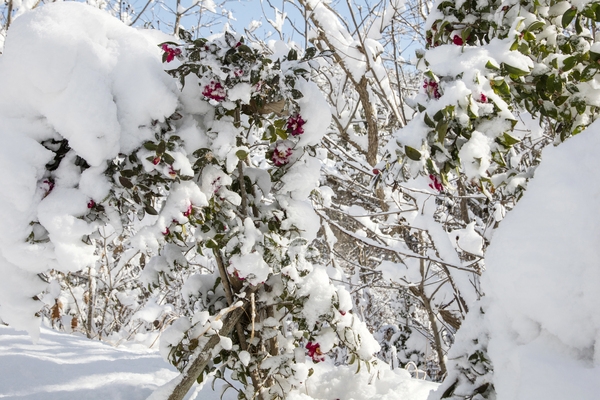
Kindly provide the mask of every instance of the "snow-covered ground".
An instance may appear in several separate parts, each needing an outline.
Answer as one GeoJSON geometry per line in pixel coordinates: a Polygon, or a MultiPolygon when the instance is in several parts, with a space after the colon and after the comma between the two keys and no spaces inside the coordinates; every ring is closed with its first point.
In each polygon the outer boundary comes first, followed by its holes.
{"type": "Polygon", "coordinates": [[[142,399],[147,397],[155,388],[176,376],[178,372],[163,360],[157,352],[141,349],[114,348],[107,344],[72,335],[63,334],[42,327],[40,341],[35,345],[26,333],[6,327],[0,327],[0,398],[31,399],[114,399],[142,399]]]}
{"type": "MultiPolygon", "coordinates": [[[[71,399],[134,400],[147,398],[156,388],[177,376],[177,371],[163,360],[158,353],[141,347],[112,347],[108,344],[42,328],[39,343],[33,344],[28,334],[0,325],[0,399],[60,400],[71,399]]],[[[292,400],[324,399],[363,400],[394,400],[398,399],[425,400],[430,390],[436,388],[437,384],[420,380],[411,379],[405,370],[390,371],[384,364],[378,372],[368,373],[364,368],[357,375],[355,367],[334,367],[326,362],[313,365],[315,373],[307,382],[303,391],[289,394],[292,400]]],[[[220,398],[222,385],[217,382],[214,392],[209,378],[203,388],[197,387],[191,390],[188,399],[215,400],[220,398]]],[[[224,400],[237,399],[237,393],[230,389],[223,395],[224,400]]]]}

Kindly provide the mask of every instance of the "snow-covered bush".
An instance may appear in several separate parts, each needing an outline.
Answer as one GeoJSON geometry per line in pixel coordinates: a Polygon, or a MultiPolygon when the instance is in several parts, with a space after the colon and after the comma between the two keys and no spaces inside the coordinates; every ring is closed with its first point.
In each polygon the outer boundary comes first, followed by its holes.
{"type": "MultiPolygon", "coordinates": [[[[417,56],[426,77],[422,94],[415,99],[414,106],[418,113],[407,127],[398,132],[395,142],[388,147],[389,158],[381,166],[384,181],[431,179],[431,188],[439,192],[436,218],[453,237],[464,260],[472,262],[483,255],[486,244],[473,235],[481,235],[489,240],[493,230],[521,196],[539,161],[541,148],[550,142],[558,143],[580,132],[594,120],[598,107],[596,73],[598,69],[595,34],[598,4],[593,2],[547,1],[532,2],[486,1],[437,1],[427,21],[428,49],[417,56]]],[[[486,330],[467,329],[459,343],[454,345],[449,377],[438,395],[444,398],[466,398],[493,397],[492,363],[486,352],[488,340],[486,330]]],[[[475,297],[467,295],[470,313],[466,323],[472,327],[483,317],[480,304],[472,301],[475,297]]],[[[461,285],[457,294],[464,295],[470,289],[461,285]]],[[[478,279],[474,279],[474,287],[478,288],[478,279]]],[[[487,292],[484,285],[479,292],[487,292]]]]}
{"type": "MultiPolygon", "coordinates": [[[[213,369],[222,377],[226,368],[244,387],[238,396],[278,398],[307,379],[311,371],[304,358],[321,361],[337,346],[346,347],[350,363],[370,362],[379,347],[362,321],[353,314],[349,292],[331,283],[326,268],[316,262],[319,253],[311,245],[321,225],[308,196],[317,188],[323,153],[318,144],[331,123],[328,108],[317,87],[307,79],[317,51],[308,48],[301,59],[296,50],[280,43],[267,55],[261,48],[248,46],[242,37],[229,33],[208,40],[194,39],[182,31],[182,42],[164,41],[159,47],[144,35],[85,5],[64,3],[40,8],[19,18],[12,27],[0,68],[4,91],[0,98],[4,163],[18,162],[20,169],[3,177],[2,215],[9,227],[0,238],[1,267],[8,277],[0,298],[2,320],[35,334],[38,322],[33,316],[43,305],[37,300],[46,286],[39,276],[60,278],[63,290],[71,292],[71,310],[86,303],[88,334],[107,335],[121,326],[114,309],[143,302],[143,309],[128,309],[126,320],[165,329],[160,346],[164,356],[184,373],[175,393],[213,369]],[[161,52],[165,66],[173,80],[162,69],[159,59],[161,52]],[[81,281],[73,291],[73,273],[81,281]]],[[[52,283],[45,299],[58,305],[60,284],[52,283]]]]}

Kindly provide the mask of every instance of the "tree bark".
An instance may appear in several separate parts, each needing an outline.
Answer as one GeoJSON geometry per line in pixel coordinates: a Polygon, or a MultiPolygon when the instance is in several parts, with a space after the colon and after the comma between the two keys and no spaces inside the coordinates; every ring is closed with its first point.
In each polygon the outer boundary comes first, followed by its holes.
{"type": "Polygon", "coordinates": [[[220,336],[228,336],[234,328],[246,311],[247,303],[245,305],[232,311],[223,318],[223,325],[218,334],[213,335],[198,354],[186,367],[182,373],[182,377],[167,400],[182,400],[202,373],[208,364],[212,359],[212,351],[220,342],[220,336]]]}

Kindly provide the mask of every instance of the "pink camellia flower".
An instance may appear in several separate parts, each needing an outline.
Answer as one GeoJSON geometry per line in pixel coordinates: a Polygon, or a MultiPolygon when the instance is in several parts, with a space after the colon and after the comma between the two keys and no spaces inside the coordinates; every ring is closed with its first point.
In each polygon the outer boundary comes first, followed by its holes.
{"type": "Polygon", "coordinates": [[[432,80],[425,80],[423,87],[429,97],[430,98],[440,99],[441,95],[439,91],[439,87],[437,82],[432,80]]]}
{"type": "Polygon", "coordinates": [[[464,42],[460,35],[454,35],[453,40],[453,42],[455,45],[462,46],[464,42]]]}
{"type": "Polygon", "coordinates": [[[299,113],[294,115],[290,116],[287,121],[287,132],[291,134],[292,136],[296,136],[300,135],[304,133],[303,124],[304,126],[305,122],[299,113]]]}
{"type": "Polygon", "coordinates": [[[165,236],[170,234],[170,230],[168,227],[164,229],[166,230],[162,232],[163,236],[164,234],[165,236]]]}
{"type": "Polygon", "coordinates": [[[166,53],[166,62],[168,63],[174,60],[175,57],[181,55],[181,49],[177,48],[173,48],[169,47],[169,45],[165,43],[162,46],[163,51],[166,53]]]}
{"type": "Polygon", "coordinates": [[[193,208],[192,204],[190,204],[185,212],[183,212],[183,214],[185,217],[189,217],[192,213],[193,212],[193,208]]]}
{"type": "Polygon", "coordinates": [[[308,342],[306,346],[309,355],[315,363],[326,360],[325,359],[325,357],[321,351],[319,343],[308,342]]]}
{"type": "Polygon", "coordinates": [[[439,192],[442,192],[444,188],[439,178],[436,176],[430,173],[429,178],[431,180],[431,184],[430,182],[429,187],[439,192]]]}
{"type": "Polygon", "coordinates": [[[241,69],[234,71],[234,76],[236,77],[240,77],[244,75],[244,71],[241,69]]]}
{"type": "Polygon", "coordinates": [[[89,209],[93,208],[96,204],[93,199],[90,199],[87,205],[88,210],[89,209]]]}
{"type": "Polygon", "coordinates": [[[152,161],[152,162],[154,165],[158,165],[160,163],[161,159],[159,156],[156,156],[152,161]]]}
{"type": "Polygon", "coordinates": [[[223,101],[226,97],[226,92],[221,83],[219,82],[211,81],[210,84],[206,85],[203,90],[202,94],[206,97],[213,100],[218,101],[223,101]]]}
{"type": "Polygon", "coordinates": [[[276,166],[282,166],[290,162],[289,158],[292,154],[292,150],[287,141],[278,141],[273,151],[273,154],[271,158],[273,162],[276,166]]]}

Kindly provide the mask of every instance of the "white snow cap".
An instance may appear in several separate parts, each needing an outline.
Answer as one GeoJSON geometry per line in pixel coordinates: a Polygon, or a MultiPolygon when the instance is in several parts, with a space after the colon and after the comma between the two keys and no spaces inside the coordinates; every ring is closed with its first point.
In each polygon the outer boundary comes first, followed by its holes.
{"type": "Polygon", "coordinates": [[[544,151],[542,162],[522,199],[502,222],[487,252],[486,262],[487,270],[482,277],[489,304],[484,316],[490,334],[489,355],[494,366],[494,383],[499,400],[540,399],[597,399],[600,387],[600,314],[597,309],[600,302],[600,270],[598,263],[600,256],[600,176],[597,165],[597,150],[600,146],[600,123],[596,122],[585,131],[557,147],[548,146],[544,151]]]}
{"type": "Polygon", "coordinates": [[[88,201],[100,202],[108,194],[109,184],[103,174],[107,161],[122,153],[128,153],[153,136],[152,120],[163,120],[174,112],[177,105],[176,87],[173,81],[163,70],[160,48],[141,32],[125,25],[105,12],[80,3],[67,2],[44,5],[17,18],[11,27],[0,62],[0,163],[6,172],[0,176],[0,219],[4,222],[0,234],[0,271],[4,277],[0,282],[0,318],[16,328],[28,330],[35,339],[40,322],[33,317],[40,305],[31,299],[45,289],[37,274],[52,269],[67,271],[83,268],[95,261],[94,249],[81,240],[95,228],[79,218],[89,212],[88,201]],[[54,154],[40,143],[50,139],[57,141],[67,139],[71,149],[55,173],[55,182],[47,179],[45,165],[53,160],[54,154]],[[73,163],[78,155],[92,167],[82,173],[73,163]],[[27,240],[33,231],[43,239],[33,243],[27,240]]]}

